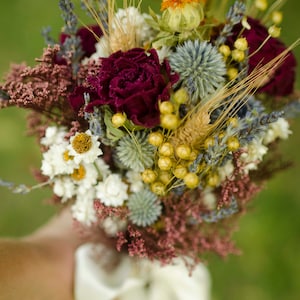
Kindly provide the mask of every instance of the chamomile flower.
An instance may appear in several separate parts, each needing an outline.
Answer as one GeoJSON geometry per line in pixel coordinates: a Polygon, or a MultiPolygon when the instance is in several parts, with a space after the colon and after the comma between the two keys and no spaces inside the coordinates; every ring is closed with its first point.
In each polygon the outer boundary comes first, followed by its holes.
{"type": "Polygon", "coordinates": [[[85,131],[87,132],[77,132],[74,137],[73,135],[70,139],[70,144],[67,148],[69,151],[69,155],[73,156],[74,157],[74,161],[78,164],[82,162],[88,163],[92,163],[97,159],[99,155],[103,154],[102,150],[99,148],[100,144],[100,142],[98,142],[98,137],[93,135],[92,134],[90,130],[85,131]]]}
{"type": "Polygon", "coordinates": [[[127,191],[128,187],[128,185],[123,182],[119,174],[111,174],[103,181],[98,183],[96,187],[96,195],[97,197],[100,201],[101,202],[107,206],[112,206],[114,207],[121,206],[128,197],[127,191]]]}
{"type": "Polygon", "coordinates": [[[41,170],[42,174],[47,176],[51,178],[51,179],[58,175],[66,174],[70,174],[74,171],[72,170],[77,167],[77,165],[69,154],[67,149],[68,143],[65,141],[63,141],[59,144],[53,144],[47,151],[43,153],[43,156],[41,170]]]}
{"type": "Polygon", "coordinates": [[[96,167],[92,164],[80,164],[78,168],[74,169],[72,174],[71,175],[72,178],[74,182],[78,187],[78,190],[82,191],[82,193],[83,193],[88,190],[94,185],[97,183],[97,179],[98,173],[96,167]]]}

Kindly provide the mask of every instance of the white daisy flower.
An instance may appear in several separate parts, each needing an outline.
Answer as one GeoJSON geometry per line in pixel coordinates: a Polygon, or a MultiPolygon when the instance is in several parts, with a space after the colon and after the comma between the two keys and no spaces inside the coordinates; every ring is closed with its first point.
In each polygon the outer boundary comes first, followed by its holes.
{"type": "Polygon", "coordinates": [[[264,144],[268,144],[274,141],[278,138],[283,139],[287,139],[288,137],[292,132],[289,128],[289,124],[288,121],[283,118],[279,118],[277,121],[270,124],[268,129],[263,139],[264,144]]]}
{"type": "Polygon", "coordinates": [[[104,181],[99,183],[96,187],[97,193],[97,197],[100,201],[101,202],[107,206],[111,206],[115,207],[117,206],[121,206],[128,197],[127,191],[128,187],[127,184],[124,183],[121,178],[118,174],[110,174],[104,181]]]}
{"type": "Polygon", "coordinates": [[[72,177],[74,184],[78,185],[78,190],[83,193],[88,190],[94,185],[97,183],[98,172],[96,168],[93,164],[80,164],[79,167],[74,169],[72,174],[71,175],[71,179],[72,177]]]}
{"type": "Polygon", "coordinates": [[[77,132],[74,137],[73,135],[70,139],[70,144],[67,148],[69,151],[69,155],[73,156],[74,161],[78,164],[82,162],[88,163],[92,163],[96,160],[99,155],[103,154],[102,150],[99,148],[100,144],[100,142],[98,142],[98,137],[93,135],[92,134],[90,130],[85,131],[87,132],[77,132]]]}
{"type": "Polygon", "coordinates": [[[76,192],[76,188],[74,183],[71,179],[70,177],[66,176],[62,177],[55,178],[54,182],[53,191],[56,195],[62,198],[61,202],[63,203],[75,196],[76,192]]]}
{"type": "Polygon", "coordinates": [[[46,135],[42,138],[41,139],[41,144],[45,146],[50,146],[54,144],[59,144],[64,142],[64,138],[66,134],[65,128],[63,127],[50,126],[46,129],[45,134],[46,135]]]}
{"type": "Polygon", "coordinates": [[[130,184],[130,191],[135,193],[140,191],[144,188],[144,184],[142,180],[142,176],[141,176],[140,172],[136,172],[136,171],[131,170],[126,173],[126,175],[127,179],[130,184]]]}
{"type": "Polygon", "coordinates": [[[53,144],[48,150],[48,151],[43,153],[41,169],[42,174],[47,176],[51,178],[51,179],[58,175],[70,174],[74,171],[72,170],[78,166],[72,159],[69,155],[67,150],[68,142],[64,141],[59,144],[53,144]]]}
{"type": "Polygon", "coordinates": [[[97,221],[97,217],[96,212],[94,208],[95,190],[96,189],[92,188],[90,189],[84,193],[78,193],[77,197],[76,198],[76,202],[72,205],[71,210],[73,218],[85,225],[88,226],[92,225],[93,223],[97,221]]]}

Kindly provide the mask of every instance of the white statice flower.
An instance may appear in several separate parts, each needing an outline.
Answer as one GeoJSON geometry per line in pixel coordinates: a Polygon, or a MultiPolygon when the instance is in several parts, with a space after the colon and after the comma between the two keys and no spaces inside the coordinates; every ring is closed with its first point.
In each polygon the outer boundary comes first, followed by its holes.
{"type": "Polygon", "coordinates": [[[136,172],[136,171],[131,170],[126,173],[126,175],[127,179],[130,184],[130,191],[134,193],[136,193],[140,191],[144,188],[144,184],[142,180],[142,177],[140,172],[136,172]]]}
{"type": "Polygon", "coordinates": [[[70,143],[67,148],[69,151],[69,155],[74,157],[73,158],[75,162],[75,163],[80,164],[81,162],[88,163],[92,163],[97,159],[99,155],[103,154],[103,153],[99,146],[100,146],[100,142],[98,140],[98,136],[93,136],[91,132],[92,131],[88,130],[85,132],[78,132],[73,136],[70,139],[70,143]]]}
{"type": "Polygon", "coordinates": [[[53,191],[55,195],[62,198],[61,201],[63,203],[75,196],[76,192],[76,188],[74,183],[71,178],[67,176],[62,176],[64,177],[59,177],[55,178],[53,187],[53,191]]]}
{"type": "Polygon", "coordinates": [[[104,58],[108,57],[111,53],[109,42],[108,38],[107,37],[103,35],[100,39],[95,45],[96,51],[94,54],[92,54],[90,58],[83,62],[84,64],[88,61],[90,60],[94,60],[96,61],[100,58],[104,58]]]}
{"type": "Polygon", "coordinates": [[[218,168],[218,172],[220,180],[220,183],[224,181],[227,178],[231,176],[234,170],[234,166],[231,160],[228,160],[224,165],[218,168]]]}
{"type": "Polygon", "coordinates": [[[172,52],[170,47],[166,46],[162,46],[161,48],[157,49],[156,49],[159,59],[160,63],[162,64],[165,58],[169,57],[169,56],[171,53],[172,52]]]}
{"type": "MultiPolygon", "coordinates": [[[[120,9],[116,12],[115,17],[113,23],[113,29],[117,28],[124,28],[125,32],[127,28],[135,31],[136,40],[141,42],[141,46],[153,36],[153,30],[146,21],[146,18],[152,18],[147,14],[141,14],[138,8],[131,6],[124,9],[120,9]]],[[[123,34],[131,34],[131,32],[125,33],[123,34]]]]}
{"type": "Polygon", "coordinates": [[[59,144],[53,144],[47,151],[43,153],[41,169],[42,174],[47,176],[51,179],[58,175],[70,174],[73,173],[74,168],[76,168],[77,164],[67,155],[68,151],[67,150],[68,142],[64,141],[59,144]]]}
{"type": "Polygon", "coordinates": [[[111,173],[111,171],[108,164],[106,164],[104,160],[101,158],[97,158],[94,163],[95,163],[96,166],[99,173],[99,177],[103,179],[102,180],[108,177],[111,173]]]}
{"type": "Polygon", "coordinates": [[[241,154],[241,158],[242,162],[246,163],[244,170],[246,174],[247,173],[251,170],[253,170],[257,169],[257,165],[262,161],[264,155],[267,153],[268,149],[264,144],[263,146],[262,140],[257,140],[255,139],[245,147],[242,149],[246,151],[245,152],[241,154]]]}
{"type": "Polygon", "coordinates": [[[127,191],[128,187],[122,180],[119,174],[111,174],[103,181],[98,183],[97,188],[96,186],[97,192],[97,197],[104,205],[109,206],[118,207],[116,206],[121,206],[128,197],[127,191]]]}
{"type": "Polygon", "coordinates": [[[45,134],[45,136],[40,140],[41,144],[45,146],[50,146],[54,144],[59,144],[63,142],[66,134],[66,131],[64,127],[50,126],[46,129],[45,134]]]}
{"type": "Polygon", "coordinates": [[[292,132],[289,127],[289,124],[287,120],[283,118],[279,118],[277,121],[270,124],[268,129],[263,139],[264,144],[268,144],[274,141],[278,138],[283,139],[287,139],[292,132]]]}
{"type": "Polygon", "coordinates": [[[207,189],[203,190],[203,203],[206,208],[210,210],[212,210],[216,208],[217,200],[217,198],[214,193],[213,193],[211,188],[205,188],[207,189]]]}
{"type": "Polygon", "coordinates": [[[107,218],[102,221],[104,222],[101,222],[101,225],[105,232],[108,236],[115,237],[118,232],[123,231],[126,227],[127,222],[126,221],[116,217],[107,217],[107,218]]]}
{"type": "Polygon", "coordinates": [[[93,223],[97,221],[97,217],[96,212],[94,208],[94,201],[96,197],[96,193],[94,188],[91,188],[83,193],[78,192],[75,203],[72,205],[71,210],[73,218],[85,225],[88,226],[92,225],[93,223]]]}

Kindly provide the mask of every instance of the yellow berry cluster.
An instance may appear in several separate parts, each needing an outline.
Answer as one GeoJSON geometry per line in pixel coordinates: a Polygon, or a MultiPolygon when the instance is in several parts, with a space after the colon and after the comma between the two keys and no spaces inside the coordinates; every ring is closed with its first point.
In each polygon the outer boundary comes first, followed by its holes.
{"type": "Polygon", "coordinates": [[[184,88],[181,88],[172,95],[171,101],[164,101],[159,103],[159,106],[161,127],[168,130],[174,130],[179,126],[180,122],[179,113],[179,109],[180,105],[185,103],[189,100],[189,96],[187,92],[184,88]]]}
{"type": "Polygon", "coordinates": [[[179,145],[175,147],[169,142],[161,131],[151,132],[148,140],[150,144],[157,148],[157,156],[156,163],[154,170],[150,169],[146,169],[142,174],[142,178],[144,182],[151,185],[151,190],[158,195],[164,195],[172,182],[177,179],[182,179],[185,185],[189,188],[193,188],[197,187],[199,183],[199,179],[196,173],[189,172],[188,167],[189,164],[196,159],[197,153],[188,145],[179,145]]]}
{"type": "Polygon", "coordinates": [[[219,47],[219,52],[223,55],[224,59],[228,64],[229,66],[227,70],[227,75],[229,79],[230,80],[231,80],[235,79],[238,74],[238,69],[233,66],[230,65],[235,62],[239,63],[245,60],[246,56],[246,53],[245,53],[248,48],[248,43],[246,39],[247,38],[238,38],[234,43],[234,49],[230,49],[230,47],[229,46],[224,44],[219,47]]]}

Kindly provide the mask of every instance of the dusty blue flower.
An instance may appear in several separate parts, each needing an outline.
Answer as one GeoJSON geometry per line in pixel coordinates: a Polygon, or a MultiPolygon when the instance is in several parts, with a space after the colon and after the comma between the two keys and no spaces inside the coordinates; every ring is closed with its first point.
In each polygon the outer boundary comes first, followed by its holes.
{"type": "Polygon", "coordinates": [[[169,57],[171,68],[180,75],[180,79],[178,83],[187,88],[193,104],[195,104],[212,94],[221,86],[222,86],[225,80],[226,68],[223,58],[216,48],[211,44],[205,41],[202,42],[198,40],[192,41],[189,40],[176,48],[176,52],[172,53],[169,57]]]}
{"type": "Polygon", "coordinates": [[[130,212],[129,215],[130,220],[135,224],[139,226],[143,226],[144,227],[153,224],[157,219],[160,216],[162,207],[158,200],[157,195],[153,194],[150,190],[143,190],[133,194],[129,197],[127,206],[128,206],[130,212]]]}

